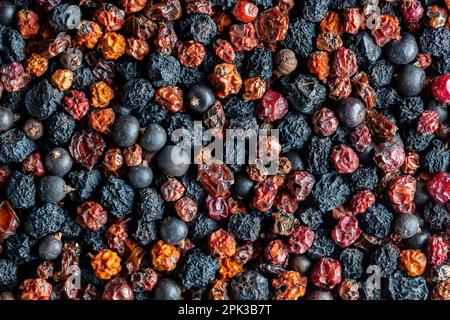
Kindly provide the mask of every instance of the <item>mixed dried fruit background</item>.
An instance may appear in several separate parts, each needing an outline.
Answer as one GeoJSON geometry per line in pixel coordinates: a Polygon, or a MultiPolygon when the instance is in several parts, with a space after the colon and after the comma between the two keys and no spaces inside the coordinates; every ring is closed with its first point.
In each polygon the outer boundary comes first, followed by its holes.
{"type": "Polygon", "coordinates": [[[447,108],[450,103],[450,0],[160,0],[121,0],[105,2],[90,0],[0,0],[0,298],[29,300],[64,299],[98,300],[195,299],[341,299],[345,300],[412,299],[450,300],[450,265],[448,259],[450,224],[449,122],[447,108]],[[170,134],[181,127],[192,133],[194,120],[202,121],[204,129],[213,129],[218,140],[226,129],[278,128],[281,136],[264,140],[279,170],[273,176],[257,165],[210,163],[211,151],[204,147],[195,157],[202,164],[184,165],[176,162],[188,158],[187,153],[172,154],[170,134]]]}

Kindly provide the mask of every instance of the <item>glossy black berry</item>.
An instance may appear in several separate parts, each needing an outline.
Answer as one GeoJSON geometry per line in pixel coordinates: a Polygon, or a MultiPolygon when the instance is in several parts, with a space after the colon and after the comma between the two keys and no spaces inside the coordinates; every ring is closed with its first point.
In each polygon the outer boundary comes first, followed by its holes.
{"type": "Polygon", "coordinates": [[[167,139],[167,135],[165,129],[161,126],[157,124],[149,124],[140,138],[139,143],[143,149],[149,152],[156,152],[162,149],[166,143],[167,139]]]}
{"type": "Polygon", "coordinates": [[[181,147],[175,146],[166,146],[158,153],[157,158],[157,164],[160,170],[164,173],[168,175],[178,177],[182,176],[186,173],[189,168],[190,158],[186,151],[184,151],[181,147]]]}
{"type": "Polygon", "coordinates": [[[14,119],[13,114],[10,109],[9,109],[5,107],[0,107],[0,132],[9,130],[13,125],[14,119]]]}
{"type": "Polygon", "coordinates": [[[50,235],[45,237],[40,241],[38,251],[40,258],[48,261],[56,259],[61,254],[62,248],[62,242],[54,235],[50,235]]]}
{"type": "Polygon", "coordinates": [[[407,239],[413,237],[417,232],[419,228],[419,220],[415,215],[411,214],[400,214],[395,219],[393,224],[394,232],[398,235],[403,239],[407,239]]]}
{"type": "Polygon", "coordinates": [[[425,84],[426,74],[425,76],[425,71],[421,68],[416,67],[412,65],[405,65],[400,71],[396,83],[396,89],[399,94],[406,96],[416,96],[420,94],[425,84]]]}
{"type": "Polygon", "coordinates": [[[401,32],[401,40],[393,40],[388,43],[385,48],[385,54],[387,59],[392,63],[402,65],[408,64],[414,60],[419,50],[418,45],[416,39],[412,34],[405,32],[401,32]]]}
{"type": "Polygon", "coordinates": [[[152,169],[147,166],[134,166],[129,169],[127,177],[129,183],[133,188],[140,189],[148,187],[152,182],[153,178],[153,173],[152,169]]]}
{"type": "Polygon", "coordinates": [[[181,298],[181,291],[179,287],[175,281],[169,278],[163,278],[159,279],[155,286],[153,290],[153,298],[156,300],[180,300],[181,298]]]}
{"type": "Polygon", "coordinates": [[[432,235],[426,230],[421,230],[420,232],[415,234],[414,236],[410,238],[405,240],[405,244],[408,248],[415,249],[422,249],[426,246],[428,238],[432,235]]]}
{"type": "Polygon", "coordinates": [[[185,96],[186,104],[190,110],[196,113],[203,113],[211,107],[216,101],[214,93],[210,87],[206,85],[202,84],[198,84],[189,88],[185,96]]]}
{"type": "Polygon", "coordinates": [[[71,170],[73,163],[73,161],[68,151],[60,147],[56,147],[49,151],[45,157],[44,161],[46,168],[50,174],[58,176],[63,176],[67,174],[71,170]]]}
{"type": "Polygon", "coordinates": [[[161,239],[167,243],[173,244],[177,244],[187,236],[188,232],[188,228],[185,222],[178,218],[174,217],[168,217],[160,222],[159,230],[159,234],[161,237],[161,239]]]}
{"type": "Polygon", "coordinates": [[[134,117],[130,115],[121,115],[116,121],[112,130],[111,136],[114,142],[118,146],[123,147],[127,147],[135,144],[138,138],[139,134],[140,126],[138,120],[134,117]]]}
{"type": "Polygon", "coordinates": [[[366,110],[365,112],[365,107],[361,100],[357,98],[350,97],[342,101],[337,108],[335,112],[341,124],[348,127],[353,128],[359,125],[364,122],[365,118],[366,110]]]}
{"type": "Polygon", "coordinates": [[[253,188],[255,183],[253,181],[243,174],[238,174],[234,175],[234,183],[232,186],[232,192],[234,196],[238,199],[242,199],[242,200],[248,197],[248,196],[251,192],[253,188]]]}

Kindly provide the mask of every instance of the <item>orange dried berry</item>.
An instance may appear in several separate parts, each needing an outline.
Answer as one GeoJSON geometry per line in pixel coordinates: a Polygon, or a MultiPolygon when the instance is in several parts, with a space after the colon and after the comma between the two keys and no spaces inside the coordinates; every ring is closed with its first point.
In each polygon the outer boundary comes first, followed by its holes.
{"type": "Polygon", "coordinates": [[[266,91],[267,88],[266,83],[262,78],[258,77],[251,77],[253,78],[248,78],[244,80],[244,88],[243,97],[244,101],[256,100],[261,99],[266,91]]]}
{"type": "Polygon", "coordinates": [[[159,271],[163,271],[167,272],[171,271],[175,269],[177,264],[180,257],[180,253],[174,245],[168,244],[161,240],[160,240],[152,247],[151,251],[152,263],[155,269],[159,271]]]}
{"type": "Polygon", "coordinates": [[[427,11],[425,17],[426,23],[430,28],[437,29],[441,27],[446,26],[445,25],[447,21],[448,13],[446,9],[437,5],[432,5],[427,8],[427,11]]]}
{"type": "Polygon", "coordinates": [[[213,19],[216,25],[217,29],[217,33],[220,34],[224,32],[231,24],[232,22],[231,18],[229,14],[223,11],[218,11],[213,17],[213,19]]]}
{"type": "Polygon", "coordinates": [[[109,280],[120,272],[122,268],[121,263],[121,259],[116,252],[108,249],[101,249],[96,255],[92,257],[91,264],[95,274],[99,278],[105,280],[109,280]]]}
{"type": "Polygon", "coordinates": [[[414,250],[410,249],[408,250],[404,250],[400,252],[399,261],[399,265],[401,270],[405,271],[408,275],[412,277],[416,277],[421,275],[425,272],[427,261],[425,254],[420,250],[414,250]]]}
{"type": "Polygon", "coordinates": [[[330,72],[330,60],[329,55],[327,52],[323,51],[317,51],[313,53],[308,57],[308,63],[307,63],[309,71],[314,75],[320,80],[324,80],[329,76],[330,72]]]}
{"type": "Polygon", "coordinates": [[[343,42],[340,36],[336,34],[329,32],[323,32],[318,35],[318,36],[316,40],[316,45],[319,50],[324,51],[331,52],[335,51],[341,47],[343,46],[343,42]]]}
{"type": "Polygon", "coordinates": [[[47,71],[48,65],[48,60],[47,58],[35,53],[33,53],[30,58],[26,61],[25,68],[26,73],[30,74],[36,77],[40,77],[41,76],[47,71]]]}
{"type": "Polygon", "coordinates": [[[104,34],[102,38],[100,39],[98,47],[99,51],[103,54],[104,58],[108,60],[115,60],[122,56],[126,51],[126,41],[124,36],[120,34],[113,32],[109,32],[104,34]]]}
{"type": "Polygon", "coordinates": [[[379,18],[379,27],[371,29],[371,33],[374,38],[375,42],[379,47],[383,47],[392,40],[400,40],[400,25],[399,21],[397,17],[392,15],[381,15],[379,18]]]}
{"type": "Polygon", "coordinates": [[[128,38],[126,41],[127,44],[126,49],[126,53],[135,59],[140,61],[144,59],[144,57],[148,55],[150,51],[150,48],[147,42],[147,41],[140,39],[132,38],[128,38]]]}
{"type": "Polygon", "coordinates": [[[215,66],[212,74],[209,75],[209,80],[215,91],[217,97],[222,99],[232,94],[237,94],[240,90],[242,86],[242,80],[241,76],[237,70],[236,66],[232,64],[223,63],[215,66]]]}
{"type": "Polygon", "coordinates": [[[195,217],[197,213],[198,207],[197,202],[192,199],[188,197],[183,197],[176,201],[176,202],[174,207],[177,214],[180,218],[181,219],[186,222],[192,221],[195,217]]]}
{"type": "Polygon", "coordinates": [[[358,8],[349,8],[344,11],[344,32],[356,35],[363,26],[364,24],[364,17],[360,12],[358,8]]]}
{"type": "Polygon", "coordinates": [[[307,278],[303,276],[298,272],[294,271],[285,271],[280,273],[276,278],[272,280],[272,285],[275,291],[275,300],[297,300],[305,295],[307,283],[307,278]]]}
{"type": "Polygon", "coordinates": [[[232,63],[236,56],[235,52],[232,45],[228,41],[221,39],[217,39],[214,44],[213,47],[216,55],[225,62],[228,63],[232,63]]]}
{"type": "Polygon", "coordinates": [[[27,279],[20,285],[19,290],[21,291],[19,299],[22,300],[50,300],[53,288],[52,289],[52,285],[42,278],[35,279],[27,279]]]}
{"type": "Polygon", "coordinates": [[[205,53],[206,51],[204,45],[199,42],[191,40],[192,41],[187,41],[180,44],[177,49],[178,57],[179,62],[186,67],[195,68],[199,67],[203,61],[205,57],[205,53]]]}
{"type": "Polygon", "coordinates": [[[439,300],[450,301],[450,279],[447,279],[447,280],[439,282],[433,289],[431,299],[434,300],[439,300]]]}
{"type": "Polygon", "coordinates": [[[349,279],[341,282],[339,286],[338,293],[341,298],[342,299],[347,301],[350,300],[358,300],[359,298],[359,284],[354,280],[349,279]]]}
{"type": "Polygon", "coordinates": [[[120,149],[110,149],[105,152],[102,162],[103,167],[108,171],[115,172],[123,165],[123,157],[120,149]]]}
{"type": "Polygon", "coordinates": [[[95,22],[83,20],[80,23],[79,27],[77,31],[76,39],[75,41],[77,45],[81,47],[83,45],[89,49],[93,49],[97,44],[99,40],[103,34],[102,30],[99,24],[95,22]]]}
{"type": "Polygon", "coordinates": [[[331,11],[329,11],[326,15],[325,17],[320,24],[320,30],[324,32],[330,32],[339,36],[341,36],[344,32],[344,27],[342,22],[341,17],[338,13],[331,11]]]}
{"type": "Polygon", "coordinates": [[[172,111],[172,112],[176,112],[183,111],[183,105],[184,107],[183,98],[183,91],[179,87],[175,86],[168,86],[164,87],[160,87],[157,91],[155,96],[155,100],[159,105],[172,111]]]}
{"type": "Polygon", "coordinates": [[[420,166],[420,156],[417,152],[413,151],[408,151],[405,156],[405,160],[401,167],[401,171],[402,170],[404,174],[410,175],[414,175],[420,166]]]}
{"type": "Polygon", "coordinates": [[[233,258],[223,258],[225,259],[220,259],[219,264],[219,274],[221,279],[226,280],[230,279],[243,272],[243,266],[235,261],[233,258]]]}
{"type": "Polygon", "coordinates": [[[104,109],[96,110],[92,111],[89,115],[88,123],[89,127],[90,127],[96,131],[102,133],[110,133],[110,126],[112,126],[115,120],[115,114],[112,108],[106,108],[104,109]]]}
{"type": "Polygon", "coordinates": [[[18,12],[17,17],[17,24],[20,32],[23,38],[26,39],[32,38],[38,34],[40,29],[40,19],[38,14],[31,10],[23,9],[18,12]]]}
{"type": "Polygon", "coordinates": [[[229,283],[223,280],[214,280],[208,296],[210,300],[214,300],[218,301],[225,300],[230,300],[227,288],[229,283]]]}
{"type": "Polygon", "coordinates": [[[109,105],[110,101],[114,98],[114,91],[108,84],[103,81],[100,81],[95,83],[91,85],[90,90],[91,97],[90,102],[91,105],[95,108],[103,108],[109,105]]]}
{"type": "Polygon", "coordinates": [[[130,167],[137,166],[139,166],[142,162],[142,148],[139,144],[135,144],[135,145],[125,148],[123,152],[125,164],[130,167]]]}
{"type": "Polygon", "coordinates": [[[224,258],[231,257],[236,253],[236,242],[234,238],[231,233],[223,229],[219,229],[211,234],[208,241],[209,248],[212,254],[220,258],[224,258]]]}
{"type": "Polygon", "coordinates": [[[69,89],[72,85],[74,78],[74,74],[71,70],[63,69],[58,69],[52,74],[51,81],[53,85],[61,91],[65,91],[69,89]]]}

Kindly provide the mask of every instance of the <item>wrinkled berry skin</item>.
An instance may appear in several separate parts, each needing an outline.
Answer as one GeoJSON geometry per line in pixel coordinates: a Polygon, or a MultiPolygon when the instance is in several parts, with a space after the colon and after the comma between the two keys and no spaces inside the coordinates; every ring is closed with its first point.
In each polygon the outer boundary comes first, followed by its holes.
{"type": "Polygon", "coordinates": [[[435,78],[435,79],[432,86],[432,93],[434,98],[441,103],[445,104],[449,104],[450,102],[450,74],[445,74],[435,78]]]}
{"type": "Polygon", "coordinates": [[[251,271],[249,270],[242,273],[233,278],[231,282],[231,298],[238,300],[264,300],[268,299],[269,293],[269,286],[267,278],[263,276],[255,271],[251,271]]]}

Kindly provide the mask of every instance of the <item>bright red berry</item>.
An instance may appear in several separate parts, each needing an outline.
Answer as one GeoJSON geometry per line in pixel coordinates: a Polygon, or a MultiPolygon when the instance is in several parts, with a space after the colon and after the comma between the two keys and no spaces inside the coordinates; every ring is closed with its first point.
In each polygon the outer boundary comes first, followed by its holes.
{"type": "Polygon", "coordinates": [[[445,104],[450,104],[450,74],[446,74],[439,76],[433,81],[432,88],[432,93],[434,98],[439,102],[445,104]]]}
{"type": "Polygon", "coordinates": [[[258,6],[253,3],[249,1],[243,0],[244,1],[240,1],[232,8],[232,13],[236,18],[239,21],[247,23],[248,22],[253,22],[256,18],[258,15],[258,6]]]}
{"type": "Polygon", "coordinates": [[[356,241],[361,234],[361,231],[358,226],[358,221],[355,217],[351,216],[345,216],[341,218],[337,226],[333,229],[332,234],[332,239],[343,248],[347,247],[356,241]]]}
{"type": "Polygon", "coordinates": [[[427,184],[427,190],[430,195],[438,204],[443,205],[450,200],[450,172],[440,172],[433,177],[427,184]]]}

